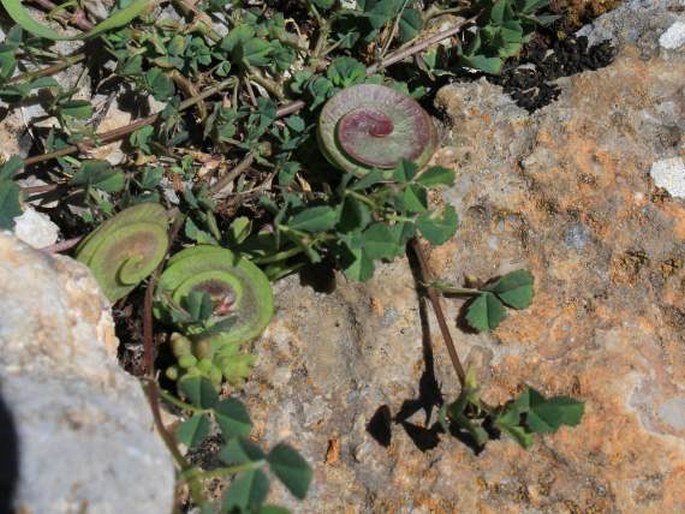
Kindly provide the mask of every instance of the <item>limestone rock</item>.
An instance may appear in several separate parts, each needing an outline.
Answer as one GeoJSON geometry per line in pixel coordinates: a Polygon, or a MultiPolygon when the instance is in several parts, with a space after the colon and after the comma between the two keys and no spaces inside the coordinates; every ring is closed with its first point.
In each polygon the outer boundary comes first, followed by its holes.
{"type": "Polygon", "coordinates": [[[14,232],[16,236],[24,242],[35,248],[43,248],[52,245],[57,241],[59,234],[59,227],[54,223],[50,219],[47,215],[37,212],[32,206],[26,206],[23,213],[14,219],[15,223],[14,232]]]}
{"type": "Polygon", "coordinates": [[[462,223],[455,239],[431,252],[430,265],[442,279],[460,283],[466,273],[485,279],[518,268],[529,268],[536,278],[536,294],[530,310],[512,313],[493,334],[469,334],[456,328],[462,300],[444,301],[458,352],[477,369],[486,402],[503,403],[526,383],[546,394],[566,394],[587,402],[582,425],[540,438],[528,452],[506,438],[491,442],[479,456],[453,438],[427,442],[421,428],[435,421],[435,410],[425,409],[438,387],[446,399],[454,398],[458,385],[432,315],[417,299],[410,268],[404,259],[382,267],[368,284],[350,283],[341,278],[332,294],[316,293],[292,277],[278,284],[276,320],[257,344],[256,379],[247,385],[257,435],[268,445],[285,438],[300,449],[316,469],[309,499],[299,505],[277,488],[272,498],[305,512],[371,512],[555,513],[560,512],[685,512],[685,392],[685,202],[658,189],[649,173],[655,162],[684,155],[685,55],[681,52],[660,52],[658,40],[676,16],[665,2],[628,2],[630,9],[598,24],[620,32],[618,57],[610,67],[559,80],[563,92],[557,101],[530,116],[487,81],[449,86],[436,98],[453,128],[450,142],[436,157],[436,162],[456,169],[456,183],[443,197],[457,208],[462,223]],[[410,426],[391,422],[403,410],[410,426]],[[367,429],[375,423],[386,448],[367,429]]]}
{"type": "MultiPolygon", "coordinates": [[[[166,514],[171,511],[174,493],[174,470],[171,458],[162,442],[155,434],[148,404],[138,381],[124,372],[118,365],[116,358],[118,342],[114,334],[109,308],[87,268],[66,257],[51,257],[34,250],[5,231],[0,236],[0,395],[4,409],[3,428],[17,439],[17,445],[6,446],[11,437],[3,438],[2,461],[18,463],[18,481],[14,497],[16,512],[55,514],[79,512],[166,514]]],[[[7,483],[2,483],[0,491],[7,490],[7,483]]]]}

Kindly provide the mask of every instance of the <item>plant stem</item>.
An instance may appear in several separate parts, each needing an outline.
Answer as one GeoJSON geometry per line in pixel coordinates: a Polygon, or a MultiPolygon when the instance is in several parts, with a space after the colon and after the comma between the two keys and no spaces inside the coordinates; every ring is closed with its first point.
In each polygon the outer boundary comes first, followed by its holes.
{"type": "Polygon", "coordinates": [[[31,81],[37,78],[53,75],[67,68],[84,60],[86,56],[85,53],[77,53],[70,56],[64,57],[64,60],[44,68],[32,71],[28,71],[11,77],[7,82],[12,83],[18,82],[26,80],[31,81]]]}
{"type": "MultiPolygon", "coordinates": [[[[93,24],[87,20],[85,12],[80,8],[70,15],[66,13],[56,13],[53,18],[65,24],[70,24],[86,32],[90,31],[93,27],[93,24]]],[[[49,13],[58,10],[59,6],[50,0],[31,0],[32,3],[49,13]]]]}
{"type": "Polygon", "coordinates": [[[267,257],[260,258],[256,258],[252,259],[253,262],[260,265],[268,264],[281,261],[298,255],[304,251],[299,247],[292,247],[291,249],[285,250],[272,254],[267,257]]]}
{"type": "Polygon", "coordinates": [[[398,30],[401,17],[408,4],[408,0],[404,0],[403,4],[395,17],[394,21],[389,34],[388,33],[387,39],[380,53],[381,60],[385,55],[396,35],[398,30]]]}
{"type": "Polygon", "coordinates": [[[464,288],[453,286],[446,285],[444,286],[435,282],[430,284],[426,284],[427,287],[431,287],[439,291],[443,295],[455,295],[474,296],[480,294],[482,291],[478,289],[470,288],[464,288]]]}
{"type": "Polygon", "coordinates": [[[40,248],[39,250],[44,253],[52,254],[57,253],[68,250],[75,246],[82,240],[84,236],[80,236],[71,238],[55,244],[40,248]]]}
{"type": "Polygon", "coordinates": [[[257,460],[238,465],[213,469],[211,470],[203,471],[195,467],[181,473],[179,478],[182,480],[197,480],[202,481],[210,479],[234,475],[240,472],[252,470],[261,468],[266,464],[266,460],[257,460]]]}
{"type": "MultiPolygon", "coordinates": [[[[440,300],[440,295],[435,287],[427,286],[426,293],[435,313],[441,333],[449,354],[454,369],[458,377],[461,387],[464,388],[466,383],[466,375],[449,330],[440,300]]],[[[419,266],[419,271],[424,283],[430,283],[432,280],[432,274],[428,265],[426,257],[418,239],[414,238],[409,242],[409,246],[416,256],[419,266]]]]}
{"type": "Polygon", "coordinates": [[[254,161],[254,154],[250,152],[232,169],[222,177],[209,189],[209,193],[216,198],[222,198],[226,196],[224,191],[238,176],[247,171],[254,161]]]}
{"type": "Polygon", "coordinates": [[[183,401],[177,398],[173,395],[163,389],[159,389],[159,393],[161,397],[166,401],[185,411],[189,411],[197,414],[202,413],[207,413],[211,411],[211,409],[206,409],[194,406],[183,401]]]}
{"type": "Polygon", "coordinates": [[[476,21],[481,13],[479,12],[474,16],[453,27],[440,32],[422,41],[416,43],[404,49],[400,49],[378,63],[372,65],[367,68],[367,74],[369,75],[407,58],[426,49],[431,46],[456,35],[463,30],[464,27],[476,21]]]}

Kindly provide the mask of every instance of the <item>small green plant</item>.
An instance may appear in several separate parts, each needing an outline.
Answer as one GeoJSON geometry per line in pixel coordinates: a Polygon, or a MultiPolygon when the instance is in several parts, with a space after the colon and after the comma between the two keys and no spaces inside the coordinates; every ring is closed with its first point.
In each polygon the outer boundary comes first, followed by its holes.
{"type": "Polygon", "coordinates": [[[206,470],[185,460],[179,478],[188,484],[191,498],[202,514],[240,514],[244,513],[279,514],[288,513],[286,508],[263,505],[270,487],[267,469],[298,499],[303,499],[307,494],[313,475],[312,470],[303,457],[293,447],[281,442],[266,452],[248,438],[253,428],[249,415],[243,404],[235,398],[220,399],[211,383],[198,377],[186,377],[178,383],[184,402],[169,394],[163,394],[169,402],[189,414],[188,418],[175,429],[177,440],[190,449],[199,447],[212,432],[212,425],[218,426],[223,443],[218,455],[224,466],[206,470]],[[206,500],[203,493],[203,482],[222,477],[233,477],[232,484],[225,490],[222,501],[206,500]]]}
{"type": "Polygon", "coordinates": [[[525,43],[529,41],[534,31],[536,25],[548,25],[560,17],[555,15],[537,13],[549,5],[549,0],[486,0],[483,4],[484,8],[482,17],[476,29],[465,34],[465,44],[457,49],[460,62],[464,65],[493,74],[499,74],[505,61],[509,58],[519,55],[525,43]]]}
{"type": "MultiPolygon", "coordinates": [[[[563,426],[575,426],[579,424],[584,412],[584,403],[566,396],[546,398],[533,388],[525,387],[518,397],[500,406],[492,406],[482,400],[474,369],[464,370],[450,334],[440,302],[440,295],[471,296],[472,300],[466,304],[466,321],[476,330],[493,330],[506,316],[504,305],[517,309],[524,309],[530,305],[533,297],[533,276],[528,270],[517,270],[491,281],[479,288],[461,288],[452,286],[438,280],[423,285],[422,291],[426,293],[438,318],[438,323],[461,387],[460,393],[455,400],[439,404],[438,422],[430,429],[437,432],[441,431],[468,442],[478,450],[482,449],[488,441],[504,433],[510,436],[524,448],[531,447],[534,433],[553,433],[563,426]]],[[[417,260],[419,277],[427,278],[431,276],[424,253],[419,243],[414,240],[410,246],[417,260]]]]}
{"type": "Polygon", "coordinates": [[[534,389],[526,387],[517,398],[500,407],[494,408],[488,405],[480,399],[480,390],[473,372],[468,372],[466,378],[466,382],[458,398],[451,403],[443,405],[439,412],[439,421],[445,432],[457,436],[466,432],[476,447],[482,447],[493,437],[498,437],[501,432],[506,433],[524,448],[529,448],[533,442],[533,435],[537,433],[553,433],[563,426],[575,426],[579,424],[584,412],[584,403],[562,395],[546,398],[534,389]]]}

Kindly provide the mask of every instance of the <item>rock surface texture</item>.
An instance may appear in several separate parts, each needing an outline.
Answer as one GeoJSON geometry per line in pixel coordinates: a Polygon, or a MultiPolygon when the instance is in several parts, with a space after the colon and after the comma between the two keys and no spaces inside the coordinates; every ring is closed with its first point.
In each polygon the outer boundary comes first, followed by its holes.
{"type": "Polygon", "coordinates": [[[23,514],[121,513],[168,514],[172,508],[174,493],[174,470],[171,458],[162,442],[155,434],[148,404],[138,381],[122,370],[116,360],[118,342],[114,334],[109,308],[87,268],[66,257],[51,257],[31,248],[6,232],[0,232],[0,413],[1,439],[0,496],[7,503],[11,481],[15,482],[14,503],[17,512],[23,514]]]}
{"type": "MultiPolygon", "coordinates": [[[[582,425],[540,438],[528,452],[506,438],[491,442],[479,456],[453,438],[444,438],[437,446],[422,452],[415,443],[427,421],[420,393],[430,390],[431,367],[445,397],[453,399],[459,388],[431,312],[427,315],[435,366],[423,356],[421,313],[408,263],[402,260],[381,268],[366,285],[339,281],[333,294],[316,293],[293,277],[279,284],[277,319],[257,344],[258,370],[247,391],[258,434],[270,443],[285,438],[298,447],[315,467],[314,487],[304,504],[289,503],[297,512],[528,513],[685,513],[685,298],[685,201],[658,187],[650,173],[656,162],[681,162],[685,154],[685,50],[659,44],[663,34],[684,17],[676,2],[630,2],[597,22],[596,30],[618,42],[618,56],[609,67],[560,80],[560,99],[530,116],[486,80],[447,87],[436,98],[452,128],[446,146],[436,155],[437,163],[456,169],[457,182],[443,197],[458,209],[462,224],[454,240],[430,252],[430,265],[443,280],[460,283],[465,274],[486,278],[525,266],[536,278],[536,294],[530,309],[512,313],[493,334],[468,334],[455,327],[462,300],[445,300],[458,350],[477,370],[486,402],[503,403],[526,383],[546,394],[566,394],[587,402],[582,425]],[[374,416],[380,427],[403,408],[412,426],[393,423],[384,448],[366,429],[374,416]]],[[[287,495],[277,491],[273,500],[289,502],[287,495]]]]}

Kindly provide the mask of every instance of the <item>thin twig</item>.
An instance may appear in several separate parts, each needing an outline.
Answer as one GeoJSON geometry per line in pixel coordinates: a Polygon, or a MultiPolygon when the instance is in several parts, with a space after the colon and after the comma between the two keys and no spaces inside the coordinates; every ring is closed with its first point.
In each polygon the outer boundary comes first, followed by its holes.
{"type": "Polygon", "coordinates": [[[391,54],[380,62],[372,65],[367,68],[367,74],[372,74],[391,65],[401,61],[409,57],[426,49],[431,46],[456,35],[463,30],[464,27],[476,21],[481,13],[479,12],[474,16],[453,27],[440,32],[424,40],[410,46],[404,49],[399,50],[391,54]]]}
{"type": "Polygon", "coordinates": [[[398,31],[401,18],[408,4],[408,0],[404,0],[403,4],[400,9],[396,15],[392,26],[389,33],[386,41],[380,53],[381,60],[384,57],[388,50],[398,31]]]}
{"type": "MultiPolygon", "coordinates": [[[[466,375],[447,324],[440,300],[440,294],[436,288],[428,286],[426,289],[426,293],[434,311],[437,319],[441,334],[447,348],[451,361],[459,380],[461,387],[465,387],[466,379],[466,375]]],[[[422,282],[428,284],[434,280],[425,255],[418,240],[415,238],[409,242],[410,247],[416,256],[422,278],[422,282]]]]}
{"type": "MultiPolygon", "coordinates": [[[[144,353],[143,357],[146,374],[144,378],[146,391],[157,430],[164,441],[179,467],[183,470],[193,467],[181,453],[174,437],[165,427],[161,417],[160,396],[155,374],[154,363],[156,353],[153,335],[153,322],[152,315],[153,293],[158,278],[164,264],[162,261],[150,278],[145,293],[143,311],[143,347],[144,353]]],[[[175,214],[174,223],[169,232],[169,250],[183,223],[184,216],[180,215],[176,209],[171,211],[175,214]]]]}
{"type": "Polygon", "coordinates": [[[227,193],[224,191],[236,178],[249,169],[254,160],[254,154],[250,152],[232,169],[222,177],[209,189],[209,193],[216,198],[221,198],[225,197],[227,193]]]}
{"type": "Polygon", "coordinates": [[[53,75],[67,68],[84,60],[86,56],[85,53],[78,53],[64,57],[64,60],[44,68],[32,71],[28,71],[11,77],[7,82],[12,83],[28,80],[33,80],[41,77],[53,75]]]}
{"type": "MultiPolygon", "coordinates": [[[[74,13],[61,12],[57,12],[53,17],[57,20],[65,24],[70,24],[84,31],[88,32],[93,28],[93,24],[87,20],[85,13],[82,9],[78,8],[74,13]]],[[[50,0],[29,0],[35,5],[48,12],[48,15],[61,7],[50,0]]]]}
{"type": "Polygon", "coordinates": [[[85,236],[80,236],[71,238],[39,249],[42,253],[53,254],[61,252],[66,251],[77,245],[83,238],[85,236]]]}

